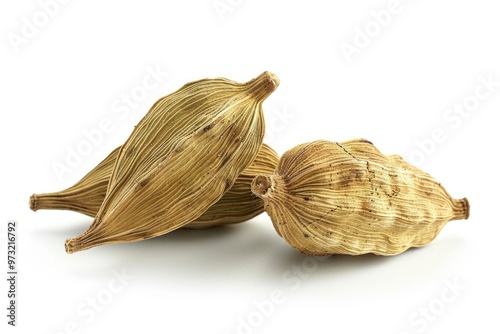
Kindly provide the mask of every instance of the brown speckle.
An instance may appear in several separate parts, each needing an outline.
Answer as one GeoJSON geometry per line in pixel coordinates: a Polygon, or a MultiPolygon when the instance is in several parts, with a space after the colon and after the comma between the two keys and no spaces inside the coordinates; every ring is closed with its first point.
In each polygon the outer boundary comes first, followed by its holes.
{"type": "Polygon", "coordinates": [[[224,190],[228,190],[231,186],[231,181],[230,179],[226,179],[225,183],[225,187],[224,190]]]}
{"type": "Polygon", "coordinates": [[[225,165],[229,160],[230,158],[226,156],[222,161],[221,163],[221,167],[225,165]]]}
{"type": "Polygon", "coordinates": [[[146,178],[140,181],[138,185],[139,188],[143,188],[144,187],[149,183],[150,179],[149,177],[147,178],[146,178]]]}

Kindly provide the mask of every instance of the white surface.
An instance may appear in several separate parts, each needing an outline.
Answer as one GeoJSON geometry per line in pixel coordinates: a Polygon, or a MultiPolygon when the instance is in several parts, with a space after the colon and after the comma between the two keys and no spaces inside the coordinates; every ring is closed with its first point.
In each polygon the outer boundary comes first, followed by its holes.
{"type": "MultiPolygon", "coordinates": [[[[7,37],[22,33],[23,16],[30,20],[42,9],[37,1],[2,2],[0,9],[2,37],[0,70],[1,100],[2,185],[0,215],[2,238],[9,218],[19,220],[19,243],[18,328],[6,325],[7,282],[0,283],[2,333],[78,333],[140,332],[163,333],[413,333],[498,332],[498,254],[498,169],[497,165],[500,85],[466,118],[457,119],[457,114],[446,114],[448,109],[474,95],[482,77],[500,81],[499,8],[491,1],[400,1],[399,13],[348,62],[341,50],[341,42],[353,44],[357,29],[373,26],[371,12],[388,8],[390,1],[308,1],[220,0],[232,6],[221,18],[213,6],[214,0],[165,2],[152,1],[71,1],[61,6],[46,25],[16,51],[7,37]],[[382,152],[417,159],[417,142],[430,138],[437,127],[445,137],[419,166],[440,181],[455,198],[468,197],[472,207],[470,220],[450,222],[430,245],[394,257],[358,256],[335,256],[322,262],[294,251],[277,236],[266,213],[242,225],[203,231],[176,231],[156,239],[135,243],[103,246],[69,256],[64,252],[64,239],[83,233],[92,219],[73,212],[28,210],[30,194],[60,190],[74,183],[117,146],[121,144],[154,101],[191,80],[220,76],[246,82],[265,70],[273,71],[282,80],[279,88],[264,104],[270,129],[266,140],[280,153],[300,143],[317,139],[340,141],[361,137],[371,140],[382,152]],[[80,162],[59,178],[52,168],[55,162],[64,163],[69,149],[76,149],[86,138],[83,132],[98,128],[103,120],[111,128],[80,162]],[[121,94],[131,94],[147,77],[149,68],[167,72],[134,108],[124,108],[121,94]],[[134,278],[120,283],[114,276],[123,271],[134,278]],[[91,299],[96,298],[100,311],[91,311],[91,299]],[[274,297],[275,304],[261,303],[274,297]],[[255,303],[268,307],[261,312],[255,303]],[[456,292],[448,286],[458,284],[456,292]]],[[[4,239],[0,251],[6,255],[4,239]]]]}

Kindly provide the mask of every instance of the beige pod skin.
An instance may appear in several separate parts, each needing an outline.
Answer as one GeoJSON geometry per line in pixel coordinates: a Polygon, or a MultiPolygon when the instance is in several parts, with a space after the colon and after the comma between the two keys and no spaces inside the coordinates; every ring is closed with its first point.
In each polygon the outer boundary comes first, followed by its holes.
{"type": "Polygon", "coordinates": [[[344,142],[316,141],[300,145],[286,152],[281,158],[274,174],[257,176],[252,183],[252,192],[264,200],[264,208],[269,215],[278,234],[289,244],[301,252],[314,255],[343,254],[358,255],[368,253],[380,255],[396,255],[412,247],[419,247],[429,244],[438,234],[448,221],[469,218],[469,204],[467,199],[453,199],[440,184],[428,174],[410,165],[397,155],[385,156],[370,142],[361,138],[344,142]]]}

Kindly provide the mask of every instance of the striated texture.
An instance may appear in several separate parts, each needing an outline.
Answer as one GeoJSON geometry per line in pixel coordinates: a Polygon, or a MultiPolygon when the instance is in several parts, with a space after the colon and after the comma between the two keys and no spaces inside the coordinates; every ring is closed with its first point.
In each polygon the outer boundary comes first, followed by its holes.
{"type": "Polygon", "coordinates": [[[230,224],[243,222],[252,218],[264,212],[264,204],[262,200],[251,193],[251,183],[256,175],[264,173],[272,173],[278,164],[279,158],[277,154],[272,148],[265,144],[263,144],[255,160],[239,175],[231,189],[225,193],[221,199],[194,221],[184,226],[186,228],[200,229],[225,224],[230,224]]]}
{"type": "Polygon", "coordinates": [[[340,143],[325,141],[317,141],[300,145],[286,152],[281,158],[274,174],[257,176],[252,183],[252,192],[263,199],[266,211],[269,215],[278,234],[290,245],[303,253],[319,255],[334,254],[346,254],[357,255],[367,253],[382,255],[393,255],[401,253],[411,247],[421,247],[431,242],[449,220],[469,218],[469,204],[467,199],[453,199],[440,184],[429,175],[412,166],[396,155],[384,156],[369,141],[358,139],[340,143]]]}
{"type": "Polygon", "coordinates": [[[187,84],[177,91],[159,100],[139,123],[121,149],[115,163],[104,200],[91,226],[80,236],[65,241],[66,252],[71,253],[104,244],[137,241],[158,236],[185,225],[197,218],[224,195],[231,188],[239,174],[254,160],[262,144],[264,133],[264,122],[261,104],[278,86],[279,80],[271,73],[265,72],[243,85],[223,78],[201,80],[187,84]]]}
{"type": "MultiPolygon", "coordinates": [[[[276,152],[267,145],[263,143],[255,160],[239,175],[231,189],[225,193],[221,199],[195,220],[182,227],[200,229],[224,224],[239,223],[251,219],[264,211],[263,201],[251,193],[250,186],[253,179],[257,174],[272,173],[277,165],[279,158],[276,152]]],[[[120,147],[118,147],[79,181],[72,186],[64,190],[52,193],[34,194],[30,197],[30,208],[34,211],[42,209],[71,210],[94,217],[97,213],[105,197],[108,184],[120,147]]]]}

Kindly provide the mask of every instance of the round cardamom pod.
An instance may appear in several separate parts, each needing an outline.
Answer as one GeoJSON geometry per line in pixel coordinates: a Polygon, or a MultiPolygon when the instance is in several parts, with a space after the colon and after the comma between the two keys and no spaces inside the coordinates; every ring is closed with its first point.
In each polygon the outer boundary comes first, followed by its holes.
{"type": "Polygon", "coordinates": [[[346,254],[357,255],[367,253],[382,255],[393,255],[401,253],[411,247],[420,247],[428,244],[435,238],[448,221],[458,219],[467,219],[469,215],[469,204],[467,199],[453,199],[440,184],[429,175],[412,166],[396,155],[386,156],[381,153],[368,141],[359,139],[341,143],[325,141],[317,141],[300,145],[288,151],[281,158],[274,174],[257,176],[252,183],[252,192],[264,200],[265,210],[269,215],[278,234],[290,245],[303,253],[319,255],[334,254],[346,254]]]}

